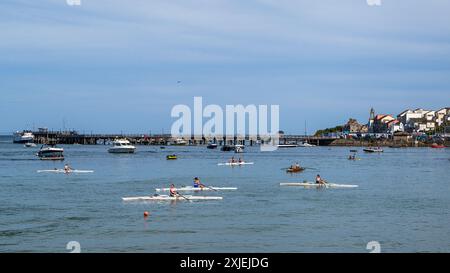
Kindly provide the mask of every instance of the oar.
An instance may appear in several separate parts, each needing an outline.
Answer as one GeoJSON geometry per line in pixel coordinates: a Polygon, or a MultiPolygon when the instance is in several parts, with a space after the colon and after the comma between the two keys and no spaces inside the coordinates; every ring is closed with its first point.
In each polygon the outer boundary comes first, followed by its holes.
{"type": "Polygon", "coordinates": [[[202,184],[199,185],[210,189],[217,192],[218,190],[215,189],[209,186],[202,184]]]}
{"type": "Polygon", "coordinates": [[[303,167],[304,169],[317,170],[319,170],[317,168],[303,167]]]}
{"type": "Polygon", "coordinates": [[[178,195],[182,197],[188,201],[189,201],[191,200],[178,192],[177,193],[178,195]]]}

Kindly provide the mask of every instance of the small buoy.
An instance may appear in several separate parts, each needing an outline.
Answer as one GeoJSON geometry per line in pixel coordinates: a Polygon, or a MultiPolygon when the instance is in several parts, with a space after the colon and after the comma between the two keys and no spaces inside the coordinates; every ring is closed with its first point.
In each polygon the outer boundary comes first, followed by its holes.
{"type": "Polygon", "coordinates": [[[149,217],[150,213],[146,211],[144,213],[144,217],[149,217]]]}

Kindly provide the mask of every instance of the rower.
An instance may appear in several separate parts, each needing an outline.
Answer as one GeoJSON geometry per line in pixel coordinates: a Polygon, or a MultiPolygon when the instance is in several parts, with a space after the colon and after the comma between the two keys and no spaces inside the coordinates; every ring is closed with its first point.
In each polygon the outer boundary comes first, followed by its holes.
{"type": "Polygon", "coordinates": [[[194,188],[202,188],[205,186],[199,181],[201,180],[197,177],[195,177],[194,180],[194,188]]]}
{"type": "Polygon", "coordinates": [[[325,182],[321,177],[319,174],[316,176],[316,184],[325,184],[325,182]]]}
{"type": "Polygon", "coordinates": [[[169,193],[170,197],[177,197],[178,193],[176,189],[174,184],[171,184],[170,187],[169,193]]]}
{"type": "Polygon", "coordinates": [[[296,169],[300,169],[301,167],[298,162],[297,162],[294,167],[296,169]]]}
{"type": "Polygon", "coordinates": [[[235,163],[236,162],[234,157],[231,158],[231,163],[235,163]]]}
{"type": "Polygon", "coordinates": [[[67,164],[65,164],[64,169],[65,172],[67,173],[71,171],[73,169],[67,164]]]}
{"type": "Polygon", "coordinates": [[[238,162],[241,163],[243,162],[241,158],[240,157],[238,162]]]}

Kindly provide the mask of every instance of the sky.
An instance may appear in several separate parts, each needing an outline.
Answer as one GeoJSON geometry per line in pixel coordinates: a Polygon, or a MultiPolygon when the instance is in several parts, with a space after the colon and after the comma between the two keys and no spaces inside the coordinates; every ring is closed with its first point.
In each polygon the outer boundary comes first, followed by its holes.
{"type": "Polygon", "coordinates": [[[290,134],[304,133],[306,120],[308,134],[318,129],[344,124],[351,117],[367,123],[371,106],[380,114],[397,114],[409,108],[439,109],[450,105],[450,0],[382,0],[381,6],[371,6],[364,0],[81,0],[81,6],[69,6],[65,0],[0,0],[0,133],[9,133],[18,130],[45,127],[52,129],[74,129],[80,132],[113,133],[167,133],[175,119],[170,116],[172,107],[178,104],[193,105],[193,96],[202,96],[205,104],[280,105],[280,128],[290,134]]]}

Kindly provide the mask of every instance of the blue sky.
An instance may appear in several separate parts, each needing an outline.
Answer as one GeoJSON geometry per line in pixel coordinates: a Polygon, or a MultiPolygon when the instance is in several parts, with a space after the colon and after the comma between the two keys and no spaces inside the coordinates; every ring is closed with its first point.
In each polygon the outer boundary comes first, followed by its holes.
{"type": "Polygon", "coordinates": [[[65,121],[67,127],[81,131],[108,132],[168,132],[174,119],[170,117],[171,107],[177,104],[193,105],[193,96],[203,96],[205,104],[280,104],[281,128],[288,133],[303,133],[306,119],[309,131],[345,123],[350,116],[365,122],[372,106],[380,113],[397,114],[407,108],[442,108],[450,104],[450,0],[383,0],[381,6],[371,7],[363,0],[336,1],[332,0],[196,0],[82,0],[82,6],[68,6],[64,0],[1,0],[0,7],[0,133],[38,126],[60,129],[65,121]]]}

